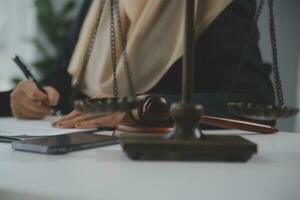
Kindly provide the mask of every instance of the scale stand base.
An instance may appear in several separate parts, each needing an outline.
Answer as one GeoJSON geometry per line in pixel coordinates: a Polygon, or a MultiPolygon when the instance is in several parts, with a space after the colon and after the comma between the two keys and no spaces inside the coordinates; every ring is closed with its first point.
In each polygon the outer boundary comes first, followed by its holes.
{"type": "Polygon", "coordinates": [[[203,139],[194,140],[196,139],[186,140],[170,140],[165,138],[165,135],[142,134],[124,133],[120,133],[120,142],[124,150],[131,159],[136,160],[145,160],[188,161],[208,161],[231,162],[245,162],[250,159],[253,154],[257,153],[257,145],[239,136],[223,135],[204,135],[203,139]]]}

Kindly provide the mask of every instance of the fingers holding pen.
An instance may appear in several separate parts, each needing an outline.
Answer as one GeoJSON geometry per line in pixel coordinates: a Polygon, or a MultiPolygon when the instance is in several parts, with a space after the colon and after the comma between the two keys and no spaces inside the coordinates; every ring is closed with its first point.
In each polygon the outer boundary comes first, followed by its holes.
{"type": "Polygon", "coordinates": [[[51,114],[50,102],[49,102],[47,94],[45,94],[37,88],[35,84],[33,82],[26,80],[28,81],[22,81],[15,89],[12,93],[11,96],[11,106],[12,112],[15,117],[20,118],[39,119],[51,114]]]}
{"type": "Polygon", "coordinates": [[[26,80],[21,82],[20,83],[16,89],[15,91],[17,92],[21,92],[26,95],[27,98],[34,101],[38,101],[42,102],[46,105],[50,105],[49,103],[47,94],[46,94],[39,90],[35,84],[32,81],[26,80]]]}
{"type": "Polygon", "coordinates": [[[47,114],[39,112],[36,112],[32,110],[27,107],[23,106],[19,104],[14,107],[17,109],[13,110],[13,112],[14,116],[20,119],[41,119],[48,115],[49,111],[47,114]]]}
{"type": "Polygon", "coordinates": [[[13,59],[17,65],[23,73],[28,80],[20,82],[11,95],[11,104],[12,112],[15,117],[24,118],[40,118],[44,117],[49,114],[53,106],[57,105],[59,98],[59,94],[55,89],[51,87],[47,87],[43,88],[31,73],[26,65],[19,56],[16,55],[13,59]]]}
{"type": "Polygon", "coordinates": [[[56,106],[58,103],[60,96],[58,92],[52,87],[46,87],[44,88],[47,93],[47,95],[48,101],[51,106],[56,106]]]}
{"type": "Polygon", "coordinates": [[[45,116],[50,115],[52,111],[51,107],[47,106],[43,103],[39,101],[33,101],[29,99],[25,98],[21,101],[19,102],[20,106],[25,107],[26,109],[31,111],[35,113],[44,117],[45,116]]]}

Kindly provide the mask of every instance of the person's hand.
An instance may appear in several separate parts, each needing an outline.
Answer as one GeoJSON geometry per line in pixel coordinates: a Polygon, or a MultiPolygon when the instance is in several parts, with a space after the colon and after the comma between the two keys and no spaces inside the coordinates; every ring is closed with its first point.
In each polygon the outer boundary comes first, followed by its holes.
{"type": "Polygon", "coordinates": [[[122,120],[124,116],[124,113],[116,113],[111,115],[101,116],[99,114],[87,113],[83,113],[75,110],[54,123],[53,124],[54,127],[59,128],[76,128],[85,129],[103,127],[115,128],[122,120]]]}
{"type": "Polygon", "coordinates": [[[40,91],[35,84],[31,81],[26,80],[19,83],[11,95],[11,107],[13,116],[18,118],[25,119],[41,119],[48,115],[50,115],[52,112],[51,106],[57,105],[59,98],[59,93],[52,87],[43,87],[47,91],[47,95],[40,91]]]}

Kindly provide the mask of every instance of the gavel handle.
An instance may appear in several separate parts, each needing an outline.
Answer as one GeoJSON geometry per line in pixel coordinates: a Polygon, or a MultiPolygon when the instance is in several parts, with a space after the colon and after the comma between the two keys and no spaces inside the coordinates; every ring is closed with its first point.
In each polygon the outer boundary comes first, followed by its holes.
{"type": "Polygon", "coordinates": [[[257,132],[265,134],[272,134],[278,132],[278,129],[275,128],[271,126],[255,123],[238,120],[223,118],[207,116],[202,116],[200,123],[214,126],[227,129],[238,129],[248,131],[257,132]]]}

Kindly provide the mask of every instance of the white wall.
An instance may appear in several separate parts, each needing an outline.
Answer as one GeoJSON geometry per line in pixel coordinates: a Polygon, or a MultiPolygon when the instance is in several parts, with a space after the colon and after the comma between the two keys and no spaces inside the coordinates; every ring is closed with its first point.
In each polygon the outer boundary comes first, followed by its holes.
{"type": "MultiPolygon", "coordinates": [[[[298,85],[300,84],[298,81],[300,77],[299,66],[300,44],[299,46],[300,36],[300,0],[275,0],[275,10],[278,40],[279,67],[280,69],[285,97],[285,101],[287,105],[292,106],[300,106],[297,100],[297,94],[300,90],[298,85]]],[[[270,41],[269,37],[268,20],[269,19],[268,14],[267,3],[260,19],[259,25],[261,36],[260,46],[264,60],[270,62],[272,62],[270,41]]],[[[280,130],[295,131],[300,118],[295,117],[284,120],[279,120],[278,126],[280,130]]]]}
{"type": "Polygon", "coordinates": [[[11,58],[15,54],[23,55],[22,56],[25,60],[29,62],[33,60],[34,56],[34,49],[29,40],[36,34],[35,23],[35,13],[33,5],[33,0],[0,0],[0,90],[9,89],[7,88],[11,87],[9,80],[17,75],[22,75],[12,61],[11,58]]]}
{"type": "MultiPolygon", "coordinates": [[[[0,91],[9,89],[13,86],[10,81],[14,76],[23,77],[22,73],[19,70],[12,61],[11,58],[14,54],[18,54],[22,56],[27,63],[31,63],[38,55],[33,45],[29,40],[35,37],[39,34],[39,30],[37,30],[36,23],[36,17],[35,13],[34,0],[0,0],[0,91]]],[[[56,9],[61,9],[61,5],[66,2],[63,0],[50,0],[53,1],[56,9]]],[[[84,0],[77,0],[78,2],[82,2],[84,0]]],[[[76,11],[75,9],[74,15],[76,11]]]]}

